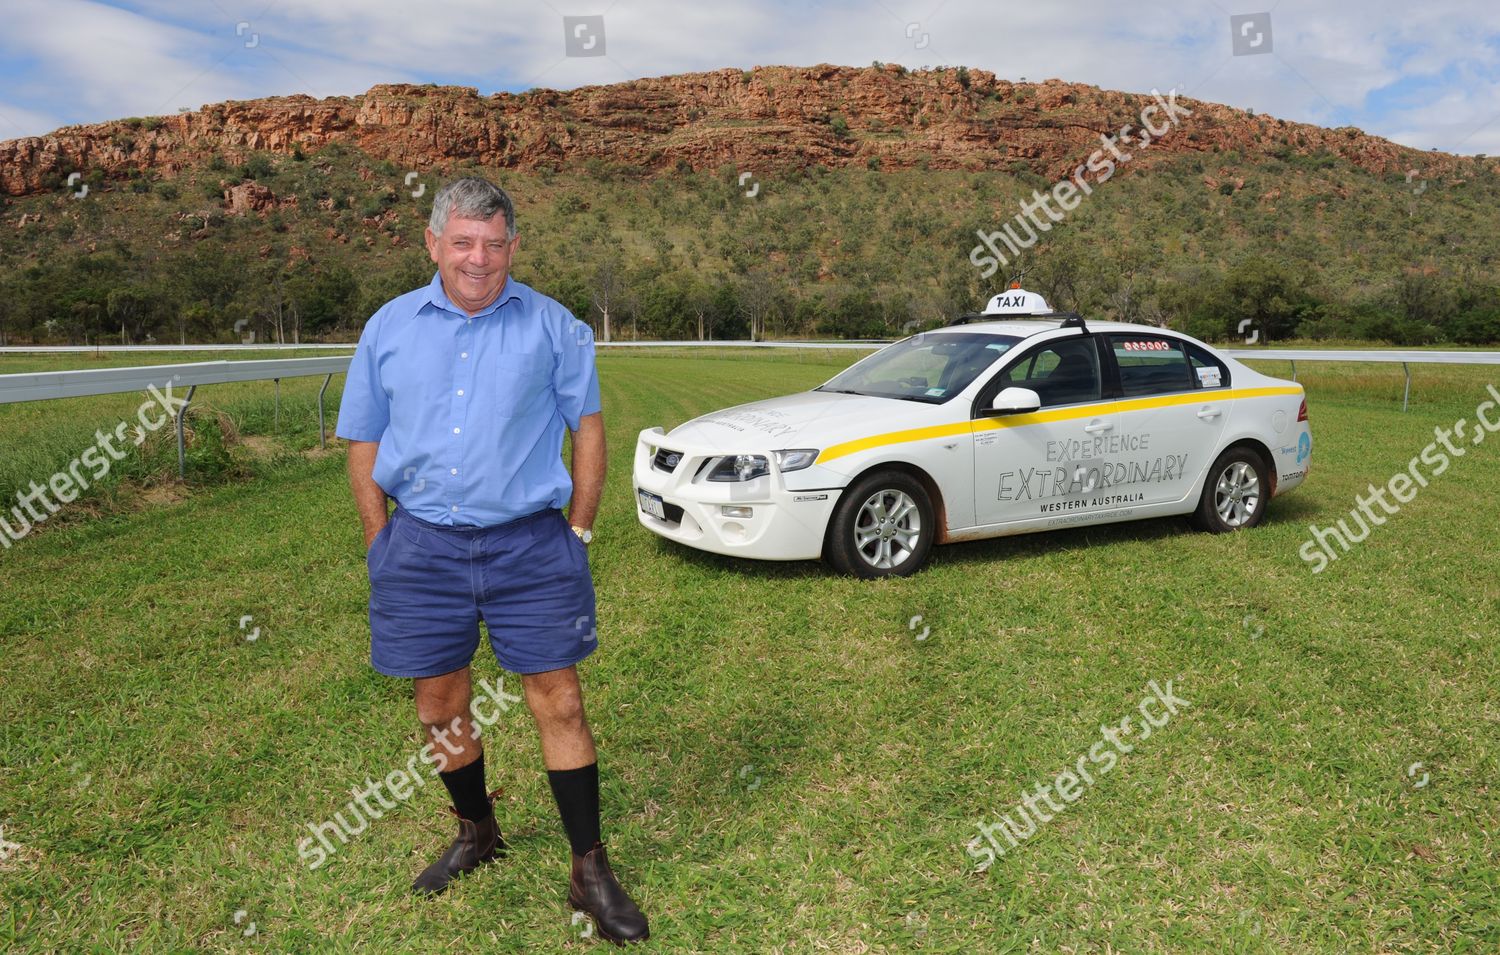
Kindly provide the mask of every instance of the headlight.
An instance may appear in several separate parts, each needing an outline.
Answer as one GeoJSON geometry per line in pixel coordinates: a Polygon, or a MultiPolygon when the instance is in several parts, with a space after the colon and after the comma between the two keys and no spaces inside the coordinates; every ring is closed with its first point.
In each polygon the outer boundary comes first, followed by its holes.
{"type": "MultiPolygon", "coordinates": [[[[708,475],[707,480],[715,482],[747,482],[769,475],[769,463],[766,455],[756,454],[721,456],[708,475]]],[[[820,453],[817,449],[774,450],[778,467],[783,472],[803,469],[812,465],[820,453]]]]}
{"type": "Polygon", "coordinates": [[[812,465],[820,453],[818,449],[799,449],[774,451],[779,469],[784,472],[804,469],[812,465]]]}
{"type": "Polygon", "coordinates": [[[708,475],[708,480],[716,482],[747,482],[769,474],[769,466],[767,458],[762,455],[730,455],[722,458],[708,475]]]}

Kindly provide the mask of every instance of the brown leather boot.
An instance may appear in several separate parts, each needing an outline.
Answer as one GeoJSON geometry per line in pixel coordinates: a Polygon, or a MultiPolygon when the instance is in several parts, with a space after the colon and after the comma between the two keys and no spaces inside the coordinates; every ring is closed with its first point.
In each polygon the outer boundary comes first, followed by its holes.
{"type": "Polygon", "coordinates": [[[649,926],[646,918],[620,885],[609,865],[604,844],[597,842],[585,856],[573,856],[568,900],[571,907],[591,915],[600,936],[618,945],[649,939],[649,926]]]}
{"type": "Polygon", "coordinates": [[[415,880],[412,887],[418,894],[435,895],[444,891],[453,879],[505,854],[507,847],[498,829],[498,822],[493,811],[494,802],[502,791],[498,789],[489,794],[492,811],[488,818],[478,823],[459,817],[455,809],[448,807],[459,822],[459,835],[438,860],[427,867],[415,880]]]}

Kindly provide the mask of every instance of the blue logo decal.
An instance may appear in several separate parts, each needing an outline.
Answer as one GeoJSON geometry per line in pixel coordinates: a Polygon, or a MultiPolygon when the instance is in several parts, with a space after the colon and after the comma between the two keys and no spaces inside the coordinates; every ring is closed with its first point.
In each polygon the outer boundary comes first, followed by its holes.
{"type": "Polygon", "coordinates": [[[1305,432],[1300,436],[1297,448],[1297,456],[1296,460],[1299,465],[1310,456],[1311,448],[1311,442],[1310,435],[1305,432]]]}

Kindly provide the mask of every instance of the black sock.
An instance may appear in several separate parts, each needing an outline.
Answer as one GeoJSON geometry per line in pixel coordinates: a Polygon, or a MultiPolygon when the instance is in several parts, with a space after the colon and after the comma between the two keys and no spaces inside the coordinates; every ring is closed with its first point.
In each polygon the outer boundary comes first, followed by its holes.
{"type": "Polygon", "coordinates": [[[440,772],[439,775],[449,792],[456,810],[462,818],[480,823],[492,815],[492,806],[485,788],[483,752],[467,766],[448,772],[440,772]]]}
{"type": "Polygon", "coordinates": [[[574,855],[585,856],[601,838],[599,782],[597,762],[582,767],[568,770],[548,770],[549,782],[574,855]]]}

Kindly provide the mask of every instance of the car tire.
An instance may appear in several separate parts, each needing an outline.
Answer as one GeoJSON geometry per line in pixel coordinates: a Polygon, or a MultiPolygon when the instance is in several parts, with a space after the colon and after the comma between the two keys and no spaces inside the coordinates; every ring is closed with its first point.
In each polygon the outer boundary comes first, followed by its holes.
{"type": "Polygon", "coordinates": [[[1265,464],[1261,457],[1249,448],[1240,447],[1227,450],[1217,459],[1208,473],[1197,509],[1192,517],[1193,527],[1211,533],[1225,533],[1254,527],[1263,521],[1270,498],[1271,488],[1265,464]]]}
{"type": "Polygon", "coordinates": [[[866,579],[912,575],[924,564],[936,536],[935,510],[926,489],[914,477],[899,471],[881,471],[861,478],[846,490],[834,512],[825,540],[824,557],[839,572],[866,579]]]}

